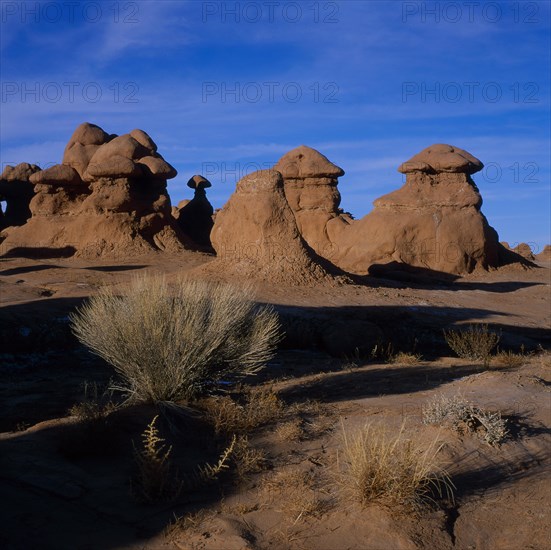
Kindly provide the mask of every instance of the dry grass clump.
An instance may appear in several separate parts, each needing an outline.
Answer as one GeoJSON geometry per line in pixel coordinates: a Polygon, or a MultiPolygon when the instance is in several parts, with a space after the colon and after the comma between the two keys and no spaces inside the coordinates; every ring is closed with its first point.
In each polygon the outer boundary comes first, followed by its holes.
{"type": "Polygon", "coordinates": [[[419,364],[422,359],[422,355],[413,353],[403,352],[399,352],[393,355],[389,359],[389,363],[396,364],[408,366],[415,366],[419,364]]]}
{"type": "Polygon", "coordinates": [[[376,344],[372,349],[370,353],[370,359],[374,361],[381,360],[387,362],[394,354],[394,347],[392,343],[388,342],[387,344],[381,343],[376,344]]]}
{"type": "Polygon", "coordinates": [[[342,370],[347,370],[345,371],[351,372],[356,369],[361,365],[363,361],[360,352],[359,348],[356,347],[351,355],[344,355],[344,359],[341,366],[342,370]]]}
{"type": "Polygon", "coordinates": [[[508,437],[508,431],[506,423],[499,412],[491,412],[475,406],[461,396],[456,395],[450,398],[442,396],[430,402],[423,407],[423,423],[428,424],[441,424],[446,425],[457,431],[462,432],[466,431],[475,433],[490,445],[495,446],[500,444],[508,437]]]}
{"type": "Polygon", "coordinates": [[[281,418],[284,410],[284,405],[272,388],[260,387],[258,388],[247,388],[243,393],[242,402],[238,402],[228,396],[211,397],[198,403],[205,413],[208,421],[213,425],[216,433],[230,435],[236,433],[246,433],[266,424],[274,422],[281,418]]]}
{"type": "Polygon", "coordinates": [[[322,415],[329,414],[329,412],[334,412],[334,408],[326,404],[319,401],[310,399],[306,399],[306,400],[298,402],[292,403],[287,409],[290,414],[308,415],[312,415],[317,416],[322,415]]]}
{"type": "Polygon", "coordinates": [[[95,382],[90,383],[84,382],[84,397],[82,401],[73,405],[67,413],[71,416],[75,416],[80,422],[95,423],[104,419],[110,414],[117,409],[117,405],[113,401],[113,393],[108,389],[101,389],[99,385],[95,382]]]}
{"type": "Polygon", "coordinates": [[[177,497],[181,489],[182,485],[173,472],[170,458],[172,447],[166,448],[164,441],[160,436],[156,423],[158,416],[155,416],[142,434],[142,448],[138,449],[134,446],[134,453],[137,469],[137,473],[132,483],[132,493],[140,500],[148,503],[167,500],[172,500],[177,497]]]}
{"type": "Polygon", "coordinates": [[[71,316],[72,331],[82,343],[113,366],[122,379],[119,387],[131,401],[167,401],[188,400],[206,392],[219,381],[238,378],[257,372],[274,355],[275,347],[281,336],[277,316],[270,308],[257,306],[252,300],[250,288],[238,288],[225,284],[181,279],[171,288],[163,276],[141,276],[135,278],[117,294],[112,288],[104,288],[71,316]]]}
{"type": "Polygon", "coordinates": [[[402,505],[415,508],[439,498],[453,499],[454,486],[449,476],[439,463],[438,454],[442,447],[435,438],[426,448],[405,437],[403,424],[398,432],[393,432],[383,425],[371,422],[365,425],[363,429],[351,435],[343,429],[343,452],[339,455],[338,466],[342,485],[349,494],[363,505],[372,502],[377,502],[388,505],[402,505]]]}
{"type": "Polygon", "coordinates": [[[267,465],[266,453],[262,450],[251,446],[248,437],[244,436],[239,436],[236,441],[233,453],[233,461],[236,473],[239,480],[244,480],[251,474],[259,473],[265,470],[267,465]]]}
{"type": "Polygon", "coordinates": [[[284,508],[278,511],[291,517],[294,524],[308,517],[319,517],[331,507],[332,499],[317,488],[318,484],[313,472],[296,469],[280,470],[262,480],[261,491],[269,501],[278,500],[284,502],[284,508]]]}
{"type": "Polygon", "coordinates": [[[491,352],[499,342],[500,335],[492,331],[490,331],[487,324],[470,325],[466,330],[454,330],[444,331],[445,340],[451,349],[461,358],[478,361],[482,361],[486,368],[489,364],[491,356],[491,352]]]}
{"type": "Polygon", "coordinates": [[[276,437],[281,441],[299,441],[304,435],[303,423],[301,419],[294,419],[289,421],[288,421],[281,424],[276,427],[275,432],[276,437]]]}
{"type": "Polygon", "coordinates": [[[541,349],[541,350],[539,354],[539,358],[540,366],[545,369],[551,369],[551,353],[550,351],[541,349]]]}
{"type": "Polygon", "coordinates": [[[527,357],[524,353],[516,353],[509,350],[505,351],[501,350],[492,357],[491,362],[492,366],[495,366],[503,368],[516,368],[521,366],[526,363],[527,357]]]}
{"type": "Polygon", "coordinates": [[[193,534],[199,531],[199,529],[204,522],[214,519],[217,515],[217,512],[213,510],[201,509],[193,513],[189,513],[183,516],[174,518],[164,530],[164,535],[169,542],[176,543],[179,538],[184,534],[193,534]]]}

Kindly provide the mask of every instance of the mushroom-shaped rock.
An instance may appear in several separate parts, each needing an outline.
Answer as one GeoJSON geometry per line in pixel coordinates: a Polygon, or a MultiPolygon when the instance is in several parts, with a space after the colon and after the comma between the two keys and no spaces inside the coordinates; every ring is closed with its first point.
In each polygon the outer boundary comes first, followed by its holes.
{"type": "Polygon", "coordinates": [[[191,177],[187,183],[187,186],[193,189],[205,188],[209,188],[212,186],[211,182],[202,176],[200,175],[195,175],[191,177]]]}
{"type": "Polygon", "coordinates": [[[59,164],[35,173],[29,178],[32,183],[37,184],[57,186],[72,185],[78,185],[83,183],[78,173],[75,169],[67,165],[59,164]]]}
{"type": "Polygon", "coordinates": [[[176,169],[159,156],[155,157],[151,156],[146,156],[141,158],[140,157],[138,164],[145,166],[145,173],[154,177],[166,180],[176,177],[177,173],[176,169]]]}
{"type": "MultiPolygon", "coordinates": [[[[36,227],[36,234],[44,237],[46,233],[43,226],[37,219],[59,217],[65,214],[76,213],[82,201],[90,192],[87,185],[83,182],[77,171],[71,166],[59,164],[36,173],[29,178],[34,185],[35,194],[29,205],[32,217],[26,225],[30,233],[32,227],[36,227]]],[[[21,234],[21,242],[25,242],[29,239],[21,234]]]]}
{"type": "Polygon", "coordinates": [[[338,177],[344,174],[343,170],[331,162],[321,153],[307,146],[302,145],[285,154],[273,168],[282,174],[284,181],[285,196],[295,216],[298,228],[306,242],[320,255],[327,256],[326,252],[331,246],[326,233],[326,225],[328,221],[341,215],[339,210],[340,200],[340,194],[337,188],[338,182],[338,177]]]}
{"type": "Polygon", "coordinates": [[[140,129],[134,129],[128,134],[133,138],[152,153],[155,153],[157,150],[157,145],[147,133],[140,129]]]}
{"type": "Polygon", "coordinates": [[[301,145],[285,154],[277,163],[273,168],[281,173],[284,179],[300,179],[326,177],[337,178],[344,175],[344,170],[331,162],[322,154],[318,151],[305,145],[301,145]]]}
{"type": "Polygon", "coordinates": [[[483,168],[483,163],[478,159],[466,151],[457,147],[445,144],[436,144],[428,147],[405,162],[398,167],[398,171],[406,174],[415,172],[436,173],[448,172],[457,173],[473,174],[479,171],[483,168]]]}
{"type": "Polygon", "coordinates": [[[470,272],[478,267],[487,268],[499,265],[499,247],[497,235],[480,210],[482,199],[478,189],[468,173],[478,171],[483,164],[464,150],[446,145],[436,145],[426,149],[401,166],[399,170],[406,173],[406,182],[402,187],[374,201],[375,209],[360,220],[347,222],[341,218],[329,221],[326,227],[328,237],[334,245],[335,256],[333,261],[342,268],[353,273],[366,274],[374,264],[400,263],[437,272],[460,274],[470,272]]]}
{"type": "Polygon", "coordinates": [[[43,248],[56,248],[60,245],[70,245],[78,256],[93,257],[116,254],[137,254],[154,250],[182,251],[187,241],[171,213],[171,204],[166,188],[166,179],[176,176],[176,171],[156,151],[156,145],[146,133],[140,130],[120,136],[106,134],[100,127],[85,123],[77,128],[66,150],[63,163],[30,176],[36,193],[30,203],[31,219],[22,227],[10,228],[3,243],[9,249],[23,246],[34,247],[38,241],[43,248]]]}
{"type": "Polygon", "coordinates": [[[195,190],[193,199],[181,201],[178,205],[178,212],[176,216],[180,227],[185,234],[200,247],[211,247],[210,235],[213,225],[213,208],[206,196],[206,188],[211,187],[211,183],[207,179],[200,175],[195,175],[189,180],[187,185],[195,190]]]}

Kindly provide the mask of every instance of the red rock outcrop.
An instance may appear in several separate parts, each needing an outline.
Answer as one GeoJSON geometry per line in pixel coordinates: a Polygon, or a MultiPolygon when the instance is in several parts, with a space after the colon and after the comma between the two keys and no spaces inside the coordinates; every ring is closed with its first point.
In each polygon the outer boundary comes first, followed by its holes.
{"type": "Polygon", "coordinates": [[[367,273],[371,265],[397,262],[441,272],[456,274],[472,272],[476,267],[488,268],[499,265],[499,246],[497,233],[488,223],[481,211],[482,198],[470,175],[483,168],[482,163],[464,150],[448,145],[439,144],[431,146],[400,166],[399,171],[406,174],[406,182],[403,187],[376,200],[373,211],[360,220],[351,221],[342,216],[328,222],[326,228],[328,238],[335,246],[332,261],[344,270],[360,274],[367,273]]]}
{"type": "Polygon", "coordinates": [[[46,249],[72,248],[77,256],[95,257],[105,255],[128,255],[154,250],[178,251],[184,248],[185,238],[171,215],[171,204],[166,189],[166,180],[176,175],[176,170],[163,159],[150,137],[140,129],[121,136],[109,135],[97,126],[85,122],[76,129],[65,150],[63,163],[33,174],[29,180],[35,184],[35,195],[30,204],[32,217],[24,226],[6,231],[3,247],[6,251],[15,248],[46,249]]]}
{"type": "Polygon", "coordinates": [[[536,255],[536,260],[540,262],[546,262],[551,261],[551,245],[547,244],[544,248],[540,253],[536,255]]]}
{"type": "Polygon", "coordinates": [[[326,230],[326,226],[329,221],[343,214],[339,208],[341,197],[337,187],[339,177],[344,175],[344,170],[332,163],[318,151],[307,146],[302,145],[286,153],[273,168],[282,174],[284,182],[285,196],[295,216],[297,226],[303,238],[314,251],[322,256],[328,257],[332,244],[329,239],[326,230]]]}
{"type": "Polygon", "coordinates": [[[536,257],[533,252],[529,244],[525,243],[519,243],[514,246],[509,246],[511,245],[507,242],[504,241],[500,243],[504,248],[517,254],[521,256],[528,261],[533,262],[536,257]]]}
{"type": "Polygon", "coordinates": [[[218,257],[205,268],[209,270],[222,273],[232,272],[246,279],[258,279],[272,283],[279,283],[287,285],[306,285],[333,280],[333,275],[323,266],[324,260],[317,257],[302,238],[293,213],[285,197],[282,174],[274,170],[261,170],[247,175],[238,182],[235,191],[222,209],[217,214],[211,237],[212,244],[218,257]]]}

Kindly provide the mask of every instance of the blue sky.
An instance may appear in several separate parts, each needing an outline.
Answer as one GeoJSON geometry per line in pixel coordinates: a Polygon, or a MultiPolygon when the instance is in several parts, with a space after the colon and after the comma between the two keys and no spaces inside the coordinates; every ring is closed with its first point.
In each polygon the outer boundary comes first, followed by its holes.
{"type": "Polygon", "coordinates": [[[215,207],[222,207],[242,175],[274,164],[283,153],[303,143],[318,149],[346,171],[339,184],[343,208],[360,218],[372,209],[372,200],[403,185],[396,166],[430,144],[444,142],[466,149],[488,166],[474,178],[484,198],[483,211],[504,241],[533,243],[536,249],[551,241],[550,230],[550,2],[505,2],[323,1],[287,2],[282,0],[227,2],[176,1],[136,2],[14,2],[1,0],[1,66],[0,159],[2,166],[25,161],[45,166],[61,161],[64,146],[76,126],[86,120],[118,135],[140,127],[152,135],[164,157],[178,169],[179,175],[168,183],[173,204],[191,195],[185,184],[191,175],[201,172],[214,183],[208,196],[215,207]]]}

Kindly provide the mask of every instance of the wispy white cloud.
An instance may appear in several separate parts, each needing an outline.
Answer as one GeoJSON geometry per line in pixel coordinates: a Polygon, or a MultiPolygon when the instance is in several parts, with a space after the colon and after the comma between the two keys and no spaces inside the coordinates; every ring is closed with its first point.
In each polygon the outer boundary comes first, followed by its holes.
{"type": "MultiPolygon", "coordinates": [[[[280,5],[273,22],[252,23],[242,20],[236,24],[218,15],[205,19],[204,2],[163,2],[115,3],[121,11],[117,22],[111,3],[101,3],[105,16],[95,23],[79,19],[72,24],[48,25],[12,21],[0,31],[2,82],[37,83],[92,82],[100,85],[104,96],[97,102],[61,99],[58,103],[10,101],[0,103],[2,159],[43,163],[61,160],[64,144],[78,124],[85,120],[99,124],[109,132],[122,133],[139,126],[153,135],[163,155],[181,171],[179,177],[168,184],[175,202],[189,194],[185,184],[188,176],[203,169],[204,163],[263,164],[275,162],[284,152],[302,143],[316,147],[347,171],[341,182],[343,206],[361,216],[371,209],[371,200],[401,185],[404,178],[396,172],[397,165],[433,142],[448,142],[471,151],[485,163],[498,163],[504,170],[499,182],[488,181],[483,172],[474,176],[486,199],[484,209],[494,214],[514,207],[518,199],[533,206],[536,215],[526,214],[524,221],[537,217],[540,228],[546,217],[541,205],[544,190],[517,189],[511,164],[536,162],[541,189],[549,182],[548,136],[549,78],[548,29],[544,28],[550,5],[539,2],[539,25],[515,24],[509,10],[498,25],[480,19],[461,24],[423,22],[418,15],[404,22],[402,2],[363,2],[313,3],[321,9],[321,20],[314,22],[310,3],[300,3],[303,18],[294,25],[283,19],[280,5]],[[202,85],[207,81],[233,83],[266,82],[297,82],[304,93],[297,105],[276,94],[276,101],[222,101],[222,95],[203,98],[202,85]],[[498,81],[505,97],[493,104],[478,95],[473,103],[464,98],[461,102],[434,101],[430,93],[424,102],[420,92],[403,99],[403,82],[413,82],[429,88],[449,82],[498,81]],[[514,102],[510,84],[537,81],[539,103],[514,102]],[[337,103],[316,102],[309,87],[334,81],[338,87],[337,103]],[[136,104],[113,100],[111,87],[135,81],[138,89],[136,104]],[[327,3],[338,5],[337,23],[323,23],[327,3]],[[124,8],[127,4],[140,6],[137,15],[124,8]],[[125,16],[137,20],[124,22],[125,16]]],[[[233,190],[236,181],[214,174],[211,198],[219,207],[233,190]]],[[[521,223],[512,223],[508,231],[524,231],[521,223]]],[[[210,3],[222,10],[222,3],[210,3]]]]}

